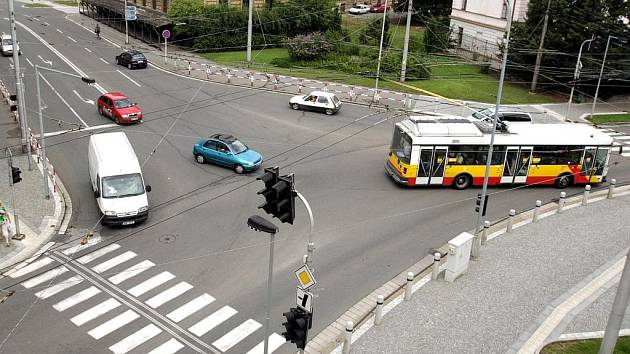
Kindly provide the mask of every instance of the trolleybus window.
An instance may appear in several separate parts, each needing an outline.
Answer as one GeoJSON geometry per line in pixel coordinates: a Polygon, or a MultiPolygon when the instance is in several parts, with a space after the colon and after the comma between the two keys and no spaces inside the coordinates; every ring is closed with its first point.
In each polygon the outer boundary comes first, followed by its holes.
{"type": "Polygon", "coordinates": [[[391,150],[394,152],[401,162],[410,163],[412,146],[411,139],[408,135],[402,132],[399,128],[395,128],[392,142],[391,146],[391,150]]]}

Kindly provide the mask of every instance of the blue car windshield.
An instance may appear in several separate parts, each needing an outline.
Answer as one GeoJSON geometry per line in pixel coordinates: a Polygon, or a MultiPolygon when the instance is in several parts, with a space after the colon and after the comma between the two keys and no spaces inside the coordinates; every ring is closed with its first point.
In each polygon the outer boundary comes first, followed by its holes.
{"type": "Polygon", "coordinates": [[[247,146],[242,143],[238,140],[236,140],[228,144],[230,149],[234,154],[238,154],[243,152],[247,150],[248,149],[247,146]]]}

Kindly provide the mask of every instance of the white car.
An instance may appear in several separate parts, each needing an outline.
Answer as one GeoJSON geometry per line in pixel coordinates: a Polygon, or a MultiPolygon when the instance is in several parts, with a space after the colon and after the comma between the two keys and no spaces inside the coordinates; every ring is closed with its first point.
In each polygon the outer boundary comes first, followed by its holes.
{"type": "Polygon", "coordinates": [[[314,91],[307,95],[303,95],[293,96],[289,101],[289,106],[296,111],[297,109],[323,112],[329,115],[335,114],[341,107],[342,103],[336,95],[330,92],[314,91]]]}
{"type": "MultiPolygon", "coordinates": [[[[13,54],[13,43],[11,35],[9,34],[2,33],[0,36],[0,51],[3,57],[4,56],[9,56],[13,54]]],[[[18,54],[21,54],[21,51],[19,51],[19,46],[18,48],[18,54]]]]}
{"type": "Polygon", "coordinates": [[[361,4],[356,4],[348,10],[350,14],[354,14],[357,15],[369,13],[371,8],[369,5],[361,4]]]}

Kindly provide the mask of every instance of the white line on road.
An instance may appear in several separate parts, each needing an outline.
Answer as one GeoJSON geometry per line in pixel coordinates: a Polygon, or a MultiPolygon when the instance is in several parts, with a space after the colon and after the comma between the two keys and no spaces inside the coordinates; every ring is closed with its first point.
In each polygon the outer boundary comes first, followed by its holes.
{"type": "Polygon", "coordinates": [[[11,274],[10,275],[11,278],[17,278],[27,274],[38,269],[47,265],[53,262],[53,259],[46,257],[43,258],[30,264],[11,274]]]}
{"type": "MultiPolygon", "coordinates": [[[[87,254],[77,259],[78,263],[85,264],[95,259],[115,250],[121,247],[120,246],[120,245],[114,243],[87,254]]],[[[65,250],[64,253],[65,255],[65,250]]]]}
{"type": "Polygon", "coordinates": [[[142,86],[128,76],[119,70],[117,70],[119,73],[128,79],[133,83],[139,87],[140,87],[142,86]]]}
{"type": "Polygon", "coordinates": [[[49,65],[52,65],[52,61],[48,60],[49,61],[42,59],[44,58],[40,55],[38,55],[38,58],[43,62],[49,65]]]}
{"type": "Polygon", "coordinates": [[[35,297],[36,296],[41,299],[45,299],[58,293],[64,290],[80,283],[84,280],[81,276],[77,275],[58,283],[54,285],[39,292],[35,293],[35,297]]]}
{"type": "Polygon", "coordinates": [[[52,279],[68,271],[67,267],[61,266],[30,279],[22,283],[23,286],[28,289],[38,285],[42,283],[52,279]]]}
{"type": "Polygon", "coordinates": [[[137,297],[154,288],[174,278],[175,276],[168,272],[163,272],[128,290],[128,292],[133,296],[137,297]]]}
{"type": "Polygon", "coordinates": [[[53,91],[59,98],[68,108],[81,122],[85,127],[89,127],[87,124],[79,115],[70,105],[61,95],[43,75],[40,75],[40,77],[53,91]]]}
{"type": "Polygon", "coordinates": [[[181,282],[176,285],[156,295],[150,299],[146,301],[146,304],[152,307],[152,308],[156,308],[171,300],[180,295],[193,288],[193,286],[185,282],[181,282]]]}
{"type": "Polygon", "coordinates": [[[109,347],[110,350],[116,354],[124,354],[128,352],[141,344],[157,335],[163,331],[153,324],[150,324],[145,327],[141,329],[117,343],[109,347]]]}
{"type": "MultiPolygon", "coordinates": [[[[276,333],[272,333],[269,337],[268,345],[269,353],[273,352],[286,342],[285,338],[281,336],[276,333]]],[[[254,348],[247,352],[247,354],[264,354],[264,341],[258,344],[254,348]]]]}
{"type": "Polygon", "coordinates": [[[127,310],[127,311],[98,326],[88,332],[89,335],[98,340],[99,339],[140,317],[140,316],[131,310],[127,310]]]}
{"type": "Polygon", "coordinates": [[[212,344],[216,347],[223,352],[228,350],[252,333],[261,327],[263,325],[253,319],[249,319],[240,325],[229,332],[214,342],[212,344]]]}
{"type": "Polygon", "coordinates": [[[75,90],[73,90],[74,94],[81,100],[85,103],[92,105],[94,105],[94,101],[89,99],[85,99],[75,90]]]}
{"type": "Polygon", "coordinates": [[[66,37],[75,43],[77,43],[77,41],[71,37],[69,36],[66,37]]]}
{"type": "Polygon", "coordinates": [[[151,261],[145,260],[107,279],[114,284],[118,284],[154,266],[156,265],[151,261]]]}
{"type": "Polygon", "coordinates": [[[89,48],[85,47],[84,48],[87,52],[92,53],[92,52],[89,48]]]}
{"type": "Polygon", "coordinates": [[[99,56],[99,61],[100,59],[103,63],[108,64],[110,63],[104,59],[100,57],[99,56]]]}
{"type": "Polygon", "coordinates": [[[44,22],[44,25],[49,26],[51,25],[47,22],[44,22]]]}
{"type": "Polygon", "coordinates": [[[189,328],[189,331],[198,336],[201,336],[208,332],[237,313],[237,311],[229,306],[224,306],[224,307],[215,312],[197,323],[189,328]]]}
{"type": "Polygon", "coordinates": [[[106,261],[92,268],[95,272],[100,273],[104,272],[112,268],[133,258],[136,257],[136,252],[128,251],[124,253],[106,261]]]}
{"type": "Polygon", "coordinates": [[[63,34],[63,32],[59,29],[58,28],[55,30],[61,34],[63,34]]]}
{"type": "Polygon", "coordinates": [[[27,58],[25,58],[27,62],[28,62],[31,67],[34,67],[34,64],[27,58]]]}
{"type": "MultiPolygon", "coordinates": [[[[77,129],[71,129],[65,130],[46,133],[45,132],[45,137],[55,136],[74,132],[79,132],[95,130],[104,129],[110,128],[119,126],[116,124],[111,123],[109,124],[105,124],[97,126],[93,126],[85,128],[77,129]]],[[[40,134],[35,134],[35,138],[36,136],[38,139],[40,134]]],[[[84,246],[80,245],[84,248],[91,246],[91,245],[84,246]]],[[[73,246],[73,248],[77,247],[79,246],[73,246]]]]}
{"type": "Polygon", "coordinates": [[[183,345],[173,338],[168,341],[164,343],[147,354],[171,354],[175,353],[184,347],[184,345],[183,345]]]}
{"type": "Polygon", "coordinates": [[[214,301],[214,297],[207,294],[204,294],[177,308],[166,316],[175,322],[179,322],[214,301]]]}
{"type": "Polygon", "coordinates": [[[70,319],[75,325],[80,326],[116,308],[122,304],[111,297],[103,302],[70,319]]]}
{"type": "Polygon", "coordinates": [[[102,291],[98,289],[94,286],[92,286],[78,293],[59,302],[52,307],[60,312],[61,312],[82,302],[88,299],[101,292],[102,291]]]}

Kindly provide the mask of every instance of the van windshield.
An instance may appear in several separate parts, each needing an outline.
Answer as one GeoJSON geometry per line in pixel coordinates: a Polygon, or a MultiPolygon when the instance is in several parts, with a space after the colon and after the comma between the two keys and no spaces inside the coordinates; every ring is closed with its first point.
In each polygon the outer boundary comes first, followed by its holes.
{"type": "Polygon", "coordinates": [[[123,175],[104,177],[102,179],[102,198],[121,198],[131,196],[141,195],[145,192],[141,174],[126,174],[128,175],[123,175]]]}
{"type": "Polygon", "coordinates": [[[3,45],[7,46],[12,45],[12,39],[10,38],[6,38],[2,40],[2,45],[3,45]]]}

